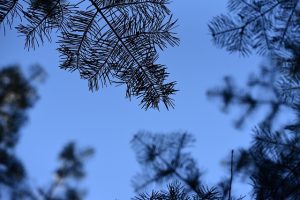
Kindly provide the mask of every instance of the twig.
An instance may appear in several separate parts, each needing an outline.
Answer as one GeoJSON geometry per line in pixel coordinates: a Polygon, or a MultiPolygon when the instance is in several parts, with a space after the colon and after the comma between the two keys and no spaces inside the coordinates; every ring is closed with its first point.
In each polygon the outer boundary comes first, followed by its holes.
{"type": "Polygon", "coordinates": [[[228,200],[231,200],[231,192],[232,188],[233,174],[233,158],[234,150],[232,150],[231,153],[231,173],[230,177],[229,190],[228,200]]]}

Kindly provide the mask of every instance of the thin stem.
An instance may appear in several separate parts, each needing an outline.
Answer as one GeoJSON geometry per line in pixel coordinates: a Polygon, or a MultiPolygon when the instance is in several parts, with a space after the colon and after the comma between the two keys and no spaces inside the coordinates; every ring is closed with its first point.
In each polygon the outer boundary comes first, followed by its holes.
{"type": "Polygon", "coordinates": [[[162,5],[162,3],[149,0],[148,1],[138,2],[122,3],[117,3],[110,5],[106,6],[100,9],[103,10],[108,9],[116,7],[127,6],[142,4],[149,4],[147,3],[162,5]]]}
{"type": "Polygon", "coordinates": [[[52,183],[48,191],[45,195],[45,199],[48,200],[49,200],[53,199],[53,195],[55,191],[62,182],[63,181],[61,178],[52,183]]]}
{"type": "Polygon", "coordinates": [[[232,189],[233,175],[233,160],[234,150],[232,150],[231,153],[231,168],[230,172],[231,172],[230,176],[229,191],[228,200],[231,200],[232,193],[232,189]]]}

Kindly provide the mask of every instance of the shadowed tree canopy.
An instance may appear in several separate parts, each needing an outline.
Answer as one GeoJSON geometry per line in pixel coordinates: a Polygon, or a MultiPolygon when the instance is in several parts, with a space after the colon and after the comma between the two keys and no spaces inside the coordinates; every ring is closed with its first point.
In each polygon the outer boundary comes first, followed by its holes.
{"type": "Polygon", "coordinates": [[[226,111],[232,106],[237,106],[245,110],[235,124],[238,128],[242,126],[250,115],[258,113],[259,109],[265,112],[261,122],[253,130],[253,137],[251,146],[247,149],[241,149],[232,155],[232,160],[226,159],[227,166],[232,170],[228,180],[224,180],[215,187],[215,195],[203,197],[199,196],[194,188],[204,188],[196,162],[186,168],[185,164],[190,163],[192,159],[188,153],[183,153],[184,146],[180,146],[184,134],[180,133],[167,135],[154,135],[137,134],[132,141],[138,146],[136,150],[139,163],[144,167],[140,185],[145,186],[153,182],[157,182],[177,180],[180,184],[175,183],[162,190],[141,194],[135,198],[140,200],[161,199],[233,199],[231,192],[232,181],[240,177],[252,186],[251,194],[248,198],[261,200],[290,199],[295,200],[300,198],[300,147],[299,88],[299,74],[300,64],[299,60],[300,44],[300,25],[300,4],[298,0],[228,0],[228,7],[230,14],[217,16],[210,22],[209,27],[213,41],[216,45],[232,53],[237,52],[241,55],[246,56],[253,52],[264,55],[270,62],[262,67],[259,75],[250,75],[246,87],[239,87],[230,76],[224,78],[224,85],[208,91],[208,96],[221,99],[223,105],[221,110],[226,111]],[[293,121],[278,121],[278,119],[286,119],[293,116],[293,121]],[[189,162],[185,161],[189,157],[189,162]],[[196,183],[196,187],[191,182],[196,183]],[[195,171],[199,173],[190,173],[195,171]]]}
{"type": "Polygon", "coordinates": [[[5,31],[5,26],[12,27],[15,18],[23,20],[16,28],[19,33],[25,37],[25,48],[33,49],[47,41],[51,41],[53,31],[57,31],[60,57],[60,68],[70,71],[78,71],[82,79],[86,79],[90,90],[98,90],[100,86],[105,86],[113,83],[119,85],[126,85],[126,97],[130,98],[134,96],[141,99],[140,105],[145,109],[152,108],[159,109],[160,102],[164,104],[166,108],[173,107],[174,103],[171,97],[176,91],[174,87],[176,82],[166,82],[168,76],[165,65],[157,64],[158,51],[165,49],[168,45],[173,46],[178,45],[179,40],[173,32],[176,22],[167,6],[169,0],[78,0],[74,1],[60,0],[51,1],[47,0],[0,0],[0,23],[5,31]]]}
{"type": "Polygon", "coordinates": [[[234,170],[253,184],[252,193],[254,199],[300,199],[300,193],[300,151],[300,142],[299,130],[300,125],[299,110],[299,80],[300,64],[299,59],[300,31],[300,5],[298,0],[259,1],[253,0],[229,0],[228,7],[230,14],[215,17],[209,25],[214,43],[230,52],[238,52],[244,56],[254,51],[267,57],[270,61],[267,65],[262,67],[260,76],[250,76],[246,88],[240,89],[234,84],[233,79],[229,77],[225,78],[225,86],[208,91],[209,96],[220,97],[226,109],[231,105],[238,105],[246,109],[236,126],[242,125],[250,114],[257,112],[257,109],[263,105],[267,106],[269,110],[262,122],[254,130],[252,144],[249,149],[242,149],[235,156],[234,170]],[[280,115],[286,120],[293,115],[293,120],[282,122],[274,119],[280,115]]]}
{"type": "Polygon", "coordinates": [[[30,178],[26,172],[25,166],[15,153],[15,148],[19,140],[21,127],[23,127],[27,119],[27,110],[33,106],[38,98],[36,87],[33,81],[42,80],[45,74],[43,70],[37,66],[33,67],[28,76],[25,76],[19,67],[15,66],[0,68],[0,199],[23,200],[78,200],[83,199],[85,192],[76,185],[85,176],[84,163],[86,158],[93,154],[93,149],[89,148],[79,149],[74,142],[70,142],[65,146],[59,155],[59,159],[60,163],[58,167],[55,171],[55,180],[47,187],[35,188],[31,187],[30,178]]]}
{"type": "MultiPolygon", "coordinates": [[[[236,123],[237,128],[242,126],[250,114],[254,114],[262,105],[268,108],[264,118],[254,129],[251,147],[231,153],[231,159],[226,159],[230,170],[228,177],[213,187],[206,186],[201,179],[202,172],[198,168],[195,160],[186,149],[195,139],[188,133],[161,134],[139,133],[134,136],[132,143],[143,171],[135,177],[133,183],[137,192],[154,183],[168,183],[167,188],[137,195],[134,199],[138,200],[165,199],[181,200],[244,199],[234,197],[232,184],[236,177],[241,176],[252,185],[252,194],[249,198],[261,200],[285,199],[300,200],[300,139],[299,135],[300,125],[300,104],[299,99],[300,83],[299,68],[300,42],[299,31],[300,5],[298,0],[229,0],[228,7],[231,14],[215,17],[209,25],[213,41],[218,46],[245,56],[253,52],[266,56],[271,62],[261,68],[261,74],[257,76],[250,76],[247,87],[241,89],[236,85],[231,77],[226,77],[223,86],[209,91],[209,96],[222,98],[225,111],[231,105],[239,105],[245,110],[236,123]],[[294,114],[294,120],[275,125],[277,117],[281,115],[286,116],[286,112],[294,114]]],[[[163,49],[168,45],[175,45],[179,42],[172,32],[175,22],[166,6],[167,0],[119,0],[99,1],[87,0],[70,2],[61,0],[53,1],[34,0],[30,1],[0,1],[0,20],[2,27],[11,26],[15,18],[24,19],[17,29],[25,38],[25,47],[33,49],[52,37],[52,30],[58,30],[61,60],[61,68],[72,71],[78,71],[83,79],[87,79],[91,90],[112,83],[123,84],[127,86],[126,96],[142,98],[141,103],[144,108],[158,108],[161,101],[167,108],[174,105],[170,97],[175,91],[174,82],[166,83],[167,73],[164,66],[153,64],[157,59],[157,49],[163,49]]],[[[18,129],[11,128],[8,117],[14,116],[14,109],[27,109],[31,104],[25,104],[24,108],[18,104],[11,103],[19,95],[9,95],[2,93],[6,100],[1,105],[1,124],[7,132],[1,130],[0,147],[0,185],[15,199],[81,199],[84,193],[72,186],[72,178],[76,180],[83,177],[83,162],[86,156],[91,154],[92,150],[77,150],[74,143],[67,144],[60,155],[61,164],[55,172],[56,178],[50,186],[43,189],[34,190],[27,185],[25,168],[12,151],[16,144],[18,129]],[[9,134],[11,138],[5,139],[9,134]]],[[[11,122],[19,127],[25,118],[21,115],[11,122]]],[[[13,83],[4,77],[3,85],[13,83]]]]}
{"type": "Polygon", "coordinates": [[[231,154],[231,159],[226,159],[225,162],[230,170],[228,177],[224,179],[213,187],[206,186],[201,179],[202,174],[197,166],[197,163],[186,149],[192,143],[192,135],[185,133],[159,134],[139,133],[133,137],[132,143],[143,172],[139,174],[133,179],[134,187],[139,194],[133,199],[138,200],[150,200],[154,199],[165,200],[169,199],[180,200],[208,200],[241,199],[248,198],[261,200],[290,199],[294,200],[299,199],[300,195],[300,161],[300,139],[299,134],[293,131],[284,130],[273,132],[260,128],[256,128],[253,140],[253,145],[248,149],[240,149],[235,155],[233,150],[231,154]],[[252,186],[251,195],[247,196],[243,194],[239,197],[234,197],[232,185],[240,177],[245,181],[252,186]],[[169,184],[166,189],[154,190],[150,193],[140,191],[158,182],[160,188],[162,184],[169,184]]]}
{"type": "MultiPolygon", "coordinates": [[[[299,7],[300,5],[298,0],[280,0],[276,1],[268,0],[264,1],[254,0],[228,0],[228,8],[231,14],[217,16],[210,22],[209,27],[213,41],[218,46],[224,48],[230,52],[237,52],[243,55],[247,55],[254,51],[265,56],[271,61],[267,67],[263,67],[263,72],[261,77],[254,78],[255,80],[249,80],[249,86],[259,86],[269,88],[269,92],[273,92],[278,103],[291,105],[296,103],[299,96],[299,65],[300,35],[299,33],[300,23],[299,7]],[[265,76],[267,76],[269,83],[266,83],[265,76]]],[[[227,93],[234,90],[227,79],[227,83],[226,89],[219,93],[222,97],[226,105],[237,101],[233,100],[241,97],[234,98],[234,94],[227,93]]],[[[248,96],[248,101],[254,101],[248,96]]],[[[214,91],[210,94],[216,94],[214,91]]],[[[273,102],[274,107],[276,107],[275,103],[273,102]]]]}
{"type": "MultiPolygon", "coordinates": [[[[232,79],[226,78],[226,84],[224,88],[211,90],[208,94],[218,98],[220,96],[226,109],[229,106],[238,106],[245,110],[241,118],[237,121],[237,125],[244,123],[248,116],[257,112],[259,108],[268,109],[262,122],[254,128],[252,143],[249,149],[240,149],[235,155],[235,162],[233,168],[236,174],[241,175],[242,179],[247,182],[251,181],[253,198],[258,199],[300,199],[300,170],[300,140],[299,129],[300,125],[299,112],[300,109],[297,95],[288,93],[291,91],[284,89],[287,83],[282,81],[280,77],[281,73],[276,70],[268,69],[263,67],[261,75],[256,77],[257,79],[249,78],[247,87],[239,90],[234,85],[232,79]],[[280,121],[280,118],[276,119],[279,115],[284,121],[280,121]],[[256,80],[254,85],[250,83],[254,80],[256,80]],[[269,79],[270,74],[273,78],[269,79]],[[265,80],[273,80],[271,82],[265,80]]],[[[227,162],[229,167],[231,165],[227,162]]]]}

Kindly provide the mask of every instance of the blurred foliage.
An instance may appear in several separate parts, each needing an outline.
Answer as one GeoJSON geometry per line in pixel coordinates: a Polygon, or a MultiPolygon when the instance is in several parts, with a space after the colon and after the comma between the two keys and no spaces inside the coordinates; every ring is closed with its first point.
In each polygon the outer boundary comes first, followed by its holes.
{"type": "Polygon", "coordinates": [[[249,149],[241,149],[235,153],[232,150],[231,159],[224,161],[226,167],[230,169],[230,174],[212,187],[206,186],[202,180],[202,173],[197,166],[197,162],[192,157],[186,147],[190,147],[194,140],[192,136],[185,132],[178,132],[170,134],[154,134],[142,132],[135,135],[132,141],[133,147],[136,153],[137,159],[142,168],[142,172],[136,175],[133,180],[133,185],[135,189],[139,194],[133,199],[138,200],[166,200],[170,199],[179,200],[204,200],[242,199],[247,198],[263,200],[268,199],[272,200],[283,199],[290,199],[295,200],[300,198],[300,137],[298,132],[286,128],[276,132],[261,128],[255,128],[253,142],[249,149]],[[232,188],[234,182],[240,179],[251,183],[252,189],[250,196],[242,195],[236,198],[233,193],[239,192],[232,188]],[[166,189],[155,189],[150,193],[140,192],[158,183],[160,188],[164,184],[169,184],[166,189]]]}
{"type": "Polygon", "coordinates": [[[31,194],[26,187],[26,177],[27,179],[26,171],[23,164],[15,154],[15,147],[18,142],[20,135],[20,130],[26,121],[27,119],[27,110],[32,107],[38,98],[37,92],[35,87],[32,83],[31,80],[24,76],[19,67],[15,66],[11,66],[0,69],[0,199],[3,194],[3,191],[8,191],[12,197],[16,198],[19,196],[30,196],[31,194]]]}
{"type": "Polygon", "coordinates": [[[77,183],[85,176],[84,161],[94,153],[92,148],[79,149],[75,143],[71,142],[67,144],[59,155],[60,164],[55,171],[55,178],[49,186],[44,188],[33,188],[30,184],[30,179],[22,162],[15,153],[15,149],[20,137],[20,131],[27,120],[27,110],[33,107],[38,98],[37,90],[35,84],[36,81],[44,81],[46,73],[37,65],[30,68],[28,76],[25,75],[18,66],[10,66],[0,69],[0,199],[23,200],[82,200],[86,192],[77,187],[77,183]]]}
{"type": "Polygon", "coordinates": [[[153,134],[146,132],[141,132],[133,136],[132,145],[136,153],[137,159],[142,168],[142,172],[136,175],[133,180],[133,185],[137,193],[140,192],[152,184],[157,183],[161,185],[169,182],[170,183],[166,190],[162,190],[158,191],[154,190],[150,193],[141,193],[133,199],[140,200],[162,199],[187,200],[191,199],[198,200],[204,200],[243,199],[234,197],[231,192],[232,178],[233,174],[230,174],[228,179],[224,180],[220,184],[213,187],[209,187],[204,184],[201,179],[202,172],[198,168],[196,161],[186,149],[191,146],[195,140],[191,134],[184,132],[175,132],[171,134],[153,134]]]}
{"type": "Polygon", "coordinates": [[[300,104],[299,99],[300,64],[299,60],[300,40],[299,28],[300,16],[300,5],[298,0],[265,1],[251,0],[229,0],[228,7],[230,14],[217,16],[212,20],[209,26],[214,43],[230,52],[238,52],[244,56],[255,51],[270,60],[268,66],[261,67],[261,75],[249,77],[247,86],[242,89],[238,88],[231,77],[225,77],[225,86],[208,91],[208,95],[222,100],[225,109],[233,105],[246,110],[236,124],[239,128],[251,114],[257,113],[259,108],[264,107],[265,118],[254,129],[252,143],[248,149],[241,149],[235,156],[234,170],[236,174],[241,176],[247,182],[252,181],[252,199],[300,199],[300,159],[299,144],[300,138],[299,134],[300,120],[299,116],[300,104]],[[294,116],[294,120],[286,121],[290,116],[294,116]],[[280,121],[276,120],[279,116],[280,121]]]}
{"type": "Polygon", "coordinates": [[[247,55],[254,51],[262,55],[268,55],[270,50],[274,50],[278,52],[284,51],[289,43],[293,45],[297,43],[299,26],[299,9],[298,0],[263,0],[265,1],[257,0],[228,0],[228,6],[229,14],[224,14],[214,17],[213,20],[209,23],[209,27],[214,43],[218,46],[225,49],[230,52],[237,52],[243,55],[247,55]]]}
{"type": "Polygon", "coordinates": [[[190,146],[193,141],[194,140],[190,134],[184,133],[175,134],[167,135],[159,134],[141,133],[137,133],[132,140],[132,144],[137,154],[137,161],[148,170],[145,170],[146,174],[137,175],[136,180],[137,182],[134,181],[134,186],[137,191],[144,187],[153,182],[161,182],[165,180],[169,180],[174,178],[178,178],[182,181],[186,183],[191,189],[195,189],[200,183],[198,182],[201,175],[199,170],[196,165],[196,163],[189,153],[184,152],[186,147],[190,146]],[[142,180],[145,183],[139,184],[137,183],[142,180]],[[183,176],[179,174],[185,174],[183,176]]]}
{"type": "Polygon", "coordinates": [[[23,76],[19,68],[15,66],[4,68],[0,70],[0,123],[0,142],[1,146],[6,147],[13,148],[18,141],[19,133],[20,129],[26,121],[27,118],[26,111],[33,106],[37,99],[38,98],[37,93],[35,88],[27,78],[23,76]]]}
{"type": "Polygon", "coordinates": [[[70,142],[64,146],[63,150],[60,152],[59,157],[60,164],[55,171],[55,178],[48,188],[42,189],[44,188],[39,188],[39,193],[43,198],[41,199],[45,199],[74,200],[80,200],[84,198],[86,192],[77,187],[79,181],[83,179],[85,176],[84,162],[88,158],[94,154],[94,149],[90,148],[79,149],[74,142],[70,142]]]}
{"type": "Polygon", "coordinates": [[[228,76],[224,77],[223,85],[207,91],[207,97],[215,99],[220,99],[222,104],[221,110],[226,113],[233,107],[238,107],[243,112],[234,123],[236,128],[242,128],[247,121],[247,118],[254,116],[256,117],[262,115],[264,115],[262,119],[259,123],[259,125],[264,127],[270,129],[274,128],[275,124],[278,128],[280,117],[285,116],[283,111],[291,111],[290,105],[287,101],[283,101],[282,94],[283,96],[278,80],[280,77],[280,73],[278,70],[274,69],[269,66],[261,66],[259,74],[251,74],[245,87],[239,87],[235,82],[233,77],[228,76]],[[263,114],[260,113],[264,110],[263,114]]]}
{"type": "Polygon", "coordinates": [[[258,75],[250,75],[246,87],[238,86],[232,77],[225,77],[222,86],[207,91],[208,97],[221,99],[222,109],[225,113],[232,107],[239,107],[243,112],[234,124],[238,128],[242,127],[250,116],[254,115],[258,116],[263,112],[263,118],[254,129],[252,143],[248,149],[241,149],[224,162],[226,167],[230,169],[230,175],[214,187],[215,196],[203,197],[197,193],[197,188],[204,188],[198,168],[191,155],[182,150],[193,140],[185,140],[187,134],[181,133],[166,135],[137,134],[133,140],[139,163],[143,166],[143,176],[139,176],[140,186],[144,187],[150,183],[158,183],[176,180],[181,184],[173,183],[165,190],[154,191],[150,193],[143,193],[135,198],[139,200],[162,199],[232,199],[232,183],[240,177],[252,186],[251,196],[246,198],[262,200],[276,200],[283,199],[296,200],[300,199],[300,133],[300,97],[300,64],[299,60],[300,50],[300,5],[299,0],[228,0],[228,9],[230,13],[217,16],[209,24],[209,28],[214,43],[219,47],[224,48],[231,53],[237,52],[241,55],[245,56],[255,52],[266,57],[270,62],[266,65],[262,66],[258,75]],[[289,116],[294,116],[294,121],[284,122],[289,116]],[[179,145],[183,141],[187,141],[184,146],[179,145]]]}

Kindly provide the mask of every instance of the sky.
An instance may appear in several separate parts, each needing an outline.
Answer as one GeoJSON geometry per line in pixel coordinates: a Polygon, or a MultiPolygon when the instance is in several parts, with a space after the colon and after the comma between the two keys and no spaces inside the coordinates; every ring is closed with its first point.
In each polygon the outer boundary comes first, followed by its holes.
{"type": "Polygon", "coordinates": [[[217,0],[203,1],[195,0],[183,1],[179,0],[171,2],[170,7],[179,25],[175,30],[181,40],[179,47],[169,48],[160,54],[159,63],[166,65],[170,74],[170,80],[178,81],[177,88],[179,92],[174,96],[176,107],[172,110],[143,110],[139,105],[139,101],[125,99],[125,87],[110,86],[93,93],[89,91],[86,80],[81,80],[78,73],[72,73],[59,69],[59,58],[55,36],[52,42],[33,50],[28,51],[24,49],[24,38],[20,37],[15,30],[6,31],[5,37],[1,29],[0,40],[0,66],[4,67],[13,64],[18,64],[25,69],[34,64],[39,64],[46,69],[48,76],[47,81],[38,87],[40,99],[34,108],[29,113],[29,121],[26,126],[21,132],[22,136],[16,152],[24,163],[27,168],[32,186],[47,186],[53,177],[53,171],[57,165],[57,155],[64,144],[71,140],[77,142],[80,147],[90,146],[96,149],[96,155],[87,162],[87,170],[88,174],[82,186],[88,189],[87,199],[124,200],[129,199],[135,195],[131,185],[131,178],[141,170],[135,159],[134,153],[130,145],[130,141],[135,133],[145,130],[155,133],[169,133],[179,131],[187,131],[195,136],[197,141],[190,150],[196,159],[201,170],[205,172],[204,179],[207,184],[211,186],[229,173],[219,163],[230,155],[230,150],[248,146],[251,136],[251,130],[255,124],[255,120],[249,121],[243,130],[236,130],[233,126],[234,113],[227,115],[220,112],[220,102],[209,100],[205,94],[208,89],[222,84],[222,78],[226,75],[232,75],[240,83],[244,82],[249,73],[257,71],[262,59],[255,56],[244,58],[236,54],[230,54],[223,49],[219,49],[212,44],[207,25],[214,16],[226,12],[226,0],[217,0]]]}

